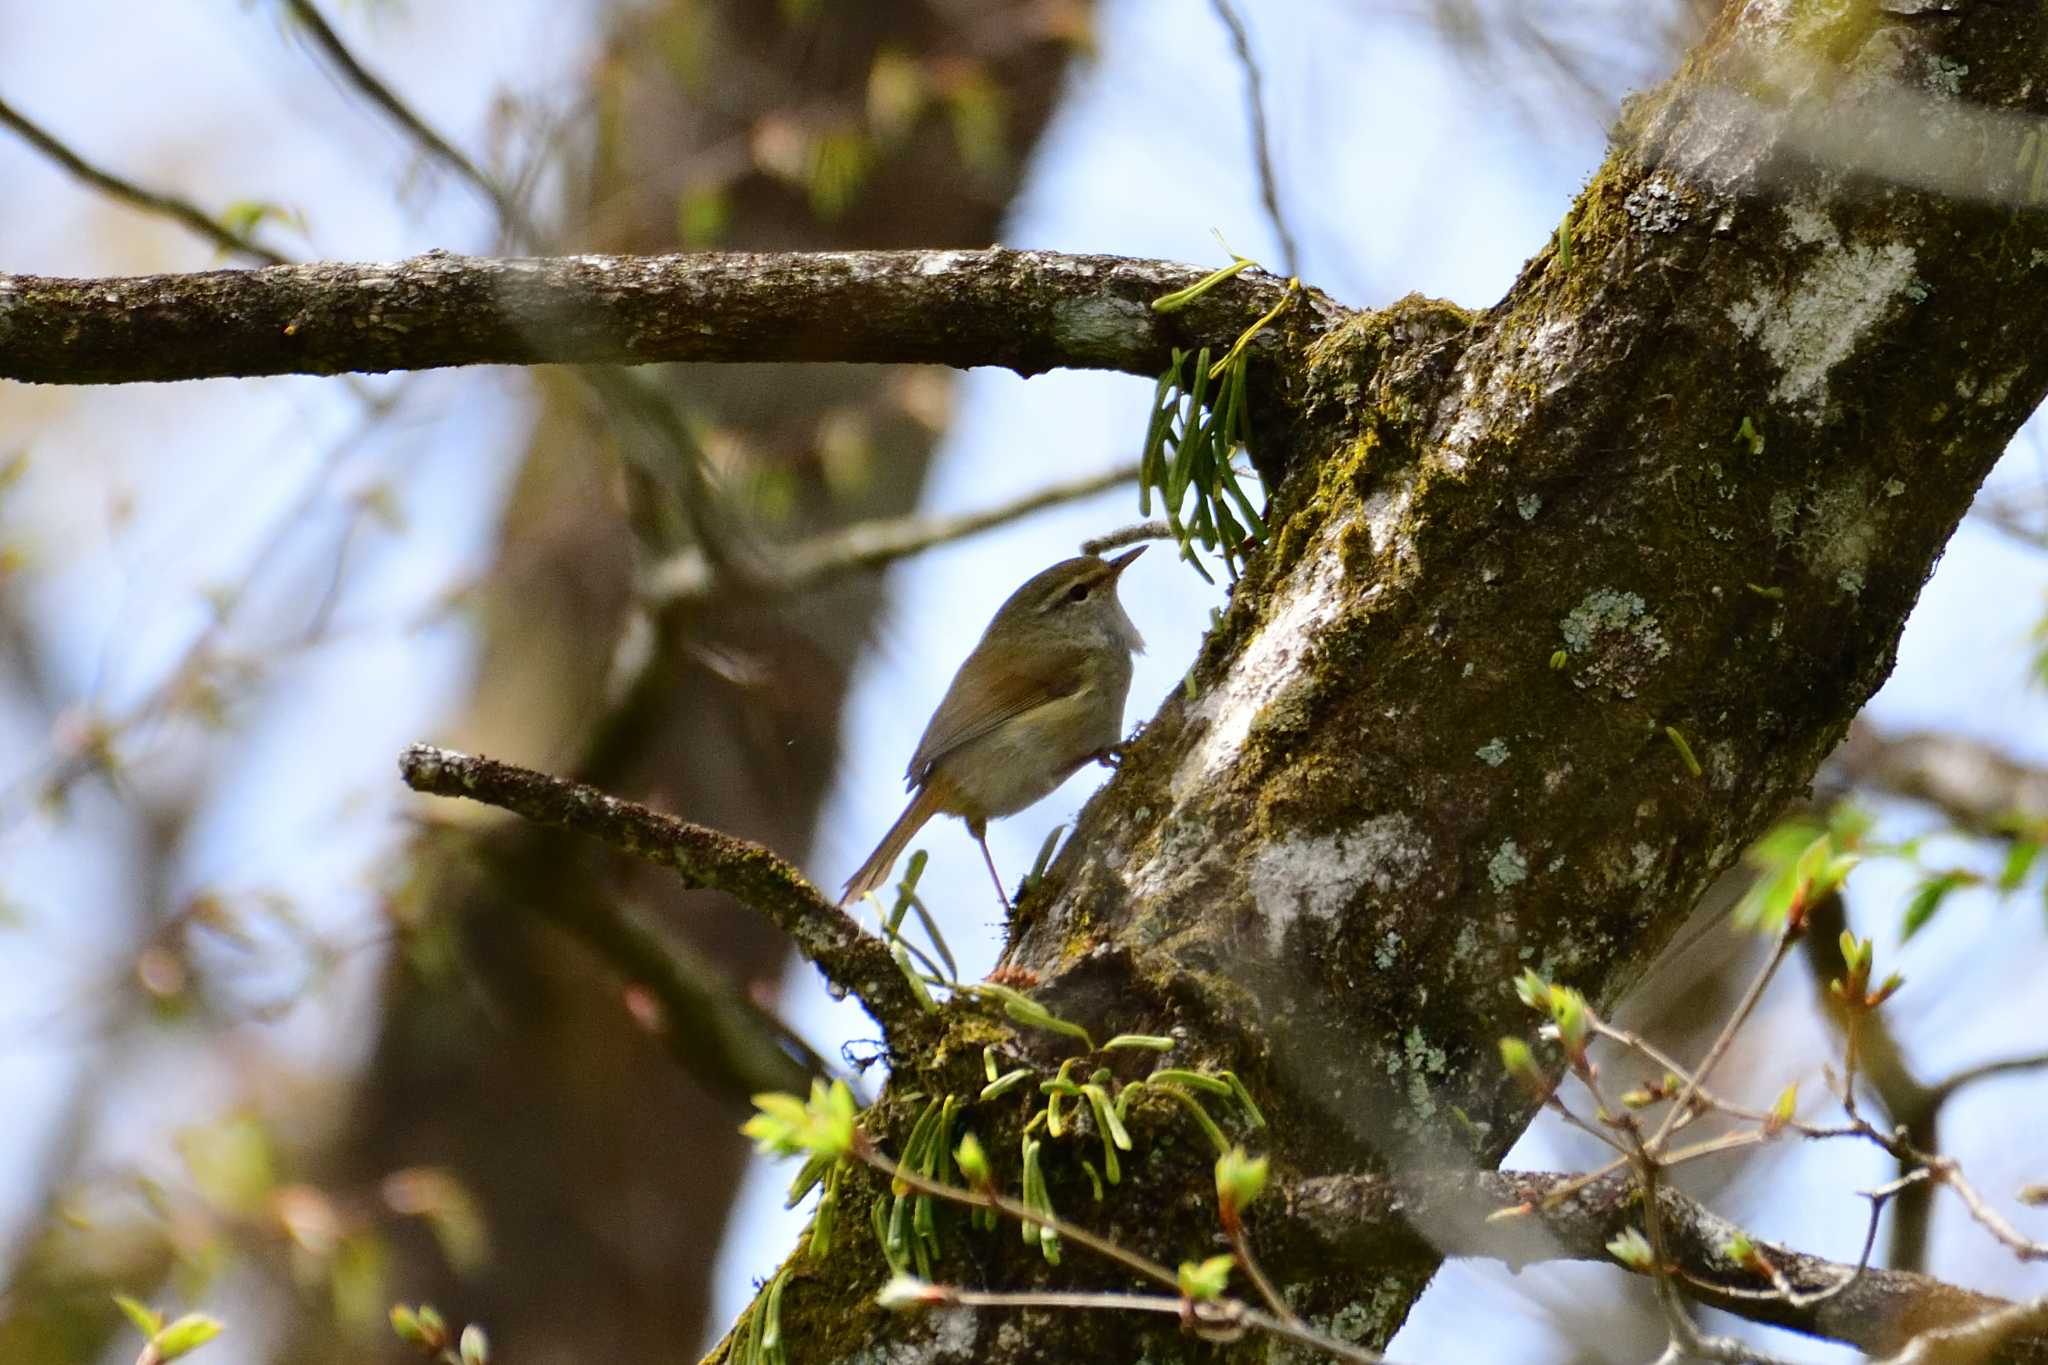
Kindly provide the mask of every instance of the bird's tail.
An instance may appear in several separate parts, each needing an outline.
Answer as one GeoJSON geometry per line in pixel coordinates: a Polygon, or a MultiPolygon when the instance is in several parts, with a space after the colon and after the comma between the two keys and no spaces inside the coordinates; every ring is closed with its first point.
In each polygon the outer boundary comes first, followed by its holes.
{"type": "Polygon", "coordinates": [[[884,883],[904,848],[933,815],[939,813],[939,795],[928,784],[916,794],[861,867],[846,884],[839,903],[843,907],[884,883]]]}

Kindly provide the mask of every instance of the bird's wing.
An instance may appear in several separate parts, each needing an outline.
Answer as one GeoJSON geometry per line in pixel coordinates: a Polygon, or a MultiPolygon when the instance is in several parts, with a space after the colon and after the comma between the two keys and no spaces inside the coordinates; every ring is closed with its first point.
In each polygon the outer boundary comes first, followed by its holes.
{"type": "Polygon", "coordinates": [[[927,726],[905,774],[909,784],[916,787],[928,779],[933,765],[955,749],[992,731],[1007,720],[1081,690],[1086,685],[1088,652],[1081,646],[1036,651],[1037,657],[1025,665],[1012,664],[1000,670],[979,668],[974,654],[963,664],[927,726]]]}

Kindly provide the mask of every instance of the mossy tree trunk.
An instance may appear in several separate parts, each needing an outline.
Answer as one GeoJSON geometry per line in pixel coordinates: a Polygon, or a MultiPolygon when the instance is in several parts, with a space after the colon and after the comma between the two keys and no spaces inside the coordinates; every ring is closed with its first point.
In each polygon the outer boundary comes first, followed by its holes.
{"type": "MultiPolygon", "coordinates": [[[[1007,965],[1037,975],[1039,1000],[1095,1032],[1177,1033],[1181,1053],[1246,1076],[1272,1125],[1245,1138],[1291,1176],[1401,1165],[1496,1164],[1532,1116],[1532,1101],[1501,1074],[1494,1042],[1531,1025],[1509,982],[1530,966],[1610,1003],[1627,989],[1708,885],[1803,787],[1890,669],[1904,617],[1975,490],[2048,385],[2048,219],[2026,199],[2029,141],[2048,18],[2038,7],[1965,3],[1934,12],[1796,5],[1731,7],[1669,85],[1630,108],[1609,158],[1502,303],[1479,314],[1417,297],[1319,336],[1293,363],[1261,374],[1258,461],[1278,490],[1274,532],[1190,677],[1147,728],[1014,924],[1007,965]]],[[[884,1272],[872,1240],[856,1230],[820,1263],[798,1258],[781,1304],[784,1328],[808,1360],[851,1359],[876,1343],[919,1344],[918,1360],[1168,1359],[1205,1350],[1141,1314],[887,1314],[862,1304],[884,1272]]],[[[1093,1136],[1048,1144],[1050,1196],[1068,1214],[1170,1264],[1217,1250],[1207,1145],[1172,1106],[1139,1105],[1123,1185],[1096,1204],[1080,1164],[1093,1136]]],[[[1434,1258],[1287,1259],[1285,1229],[1270,1223],[1274,1275],[1306,1314],[1356,1341],[1387,1340],[1434,1269],[1434,1258]]],[[[898,1089],[973,1096],[988,1035],[1050,1072],[1072,1048],[1059,1036],[958,1021],[930,1055],[902,1060],[898,1089]]],[[[1009,1231],[960,1234],[943,1276],[1003,1287],[1124,1283],[1077,1251],[1051,1271],[1009,1231]]],[[[1018,1126],[1042,1096],[978,1105],[967,1117],[1015,1180],[1018,1126]]]]}

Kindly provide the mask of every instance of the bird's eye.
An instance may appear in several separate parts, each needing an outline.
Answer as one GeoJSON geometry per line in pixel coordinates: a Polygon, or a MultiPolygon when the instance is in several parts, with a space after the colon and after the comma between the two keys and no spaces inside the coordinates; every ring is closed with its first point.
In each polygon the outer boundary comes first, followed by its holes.
{"type": "Polygon", "coordinates": [[[1079,603],[1085,601],[1089,596],[1092,585],[1087,582],[1081,582],[1074,585],[1066,595],[1066,601],[1073,603],[1079,603]]]}

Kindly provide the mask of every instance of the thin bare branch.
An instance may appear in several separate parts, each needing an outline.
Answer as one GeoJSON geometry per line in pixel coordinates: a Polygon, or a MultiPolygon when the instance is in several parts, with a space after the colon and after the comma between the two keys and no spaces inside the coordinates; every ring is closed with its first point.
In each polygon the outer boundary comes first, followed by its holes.
{"type": "Polygon", "coordinates": [[[910,516],[866,522],[766,551],[760,561],[724,579],[716,572],[704,554],[694,547],[651,568],[643,581],[642,594],[651,604],[661,606],[701,599],[723,589],[762,595],[789,595],[832,581],[847,573],[881,569],[897,561],[1020,519],[1037,511],[1095,495],[1136,480],[1139,470],[1134,463],[1050,485],[1005,503],[974,512],[948,517],[910,516]]]}
{"type": "Polygon", "coordinates": [[[1262,71],[1251,50],[1248,32],[1230,0],[1212,0],[1212,6],[1229,33],[1236,56],[1245,73],[1247,111],[1252,149],[1259,180],[1261,200],[1280,242],[1282,273],[1291,276],[1299,273],[1299,253],[1295,238],[1280,203],[1265,110],[1262,71]]]}
{"type": "Polygon", "coordinates": [[[1296,1319],[1265,1315],[1235,1300],[1196,1302],[1174,1296],[1082,1291],[979,1291],[948,1285],[924,1285],[918,1305],[1000,1309],[1042,1309],[1088,1311],[1136,1311],[1175,1316],[1186,1320],[1198,1334],[1221,1340],[1233,1339],[1252,1329],[1295,1342],[1315,1352],[1362,1365],[1382,1365],[1384,1357],[1315,1332],[1296,1319]]]}
{"type": "Polygon", "coordinates": [[[1162,518],[1120,528],[1111,532],[1085,540],[1079,547],[1082,553],[1098,555],[1110,550],[1145,541],[1174,538],[1174,531],[1162,518]]]}
{"type": "Polygon", "coordinates": [[[506,763],[426,745],[412,745],[401,754],[400,769],[407,785],[424,794],[467,798],[502,808],[539,823],[588,835],[634,856],[674,868],[690,886],[726,892],[774,921],[833,984],[861,999],[889,1037],[900,1037],[922,1008],[884,942],[867,933],[782,859],[759,845],[604,794],[593,788],[506,763]]]}
{"type": "Polygon", "coordinates": [[[1733,1012],[1696,1070],[1687,1075],[1680,1095],[1667,1112],[1648,1145],[1653,1152],[1660,1150],[1664,1141],[1689,1110],[1700,1087],[1704,1086],[1754,1008],[1797,940],[1798,933],[1788,925],[1762,968],[1748,986],[1733,1012]]]}
{"type": "Polygon", "coordinates": [[[286,265],[289,258],[231,229],[187,199],[150,189],[98,166],[0,98],[0,124],[12,129],[35,149],[81,181],[131,208],[173,221],[216,245],[221,251],[272,265],[286,265]]]}
{"type": "Polygon", "coordinates": [[[2048,1321],[2048,1295],[1980,1316],[1973,1321],[1925,1331],[1905,1347],[1877,1365],[1934,1365],[1938,1362],[2019,1359],[2030,1358],[2012,1351],[2015,1344],[2038,1343],[2040,1330],[2048,1321]]]}
{"type": "Polygon", "coordinates": [[[1954,1190],[1972,1216],[1986,1231],[2023,1261],[2048,1261],[2048,1243],[2027,1237],[1993,1207],[1963,1175],[1959,1163],[1951,1158],[1921,1152],[1921,1161],[1930,1171],[1934,1179],[1954,1190]]]}
{"type": "Polygon", "coordinates": [[[449,168],[487,198],[514,241],[531,242],[534,236],[526,215],[513,196],[417,114],[388,84],[367,69],[346,45],[311,0],[286,0],[287,9],[308,35],[313,44],[336,69],[342,78],[385,114],[433,158],[449,168]]]}
{"type": "MultiPolygon", "coordinates": [[[[1088,1249],[1138,1275],[1178,1291],[1178,1277],[1166,1267],[1129,1248],[996,1191],[974,1191],[942,1182],[908,1169],[881,1153],[869,1140],[855,1142],[854,1157],[912,1191],[969,1207],[988,1208],[1088,1249]]],[[[1046,1301],[1042,1306],[1076,1308],[1130,1308],[1191,1314],[1198,1324],[1219,1328],[1252,1328],[1361,1365],[1381,1365],[1383,1356],[1313,1331],[1279,1301],[1272,1316],[1228,1298],[1204,1305],[1178,1297],[1167,1299],[1144,1296],[1078,1294],[1057,1296],[1061,1302],[1046,1301]]],[[[972,1293],[947,1286],[928,1286],[932,1291],[950,1296],[950,1301],[972,1306],[1025,1306],[1018,1295],[980,1295],[976,1301],[960,1295],[972,1293]]],[[[1261,1290],[1271,1293],[1271,1286],[1260,1279],[1261,1290]]]]}
{"type": "Polygon", "coordinates": [[[1274,1316],[1304,1330],[1308,1329],[1259,1264],[1241,1223],[1233,1221],[1225,1229],[1227,1238],[1237,1259],[1238,1266],[1244,1273],[1274,1316]]]}
{"type": "Polygon", "coordinates": [[[1991,1061],[1962,1068],[1929,1087],[1929,1092],[1943,1102],[1961,1089],[1981,1081],[1998,1077],[2048,1069],[2048,1051],[1991,1061]]]}
{"type": "Polygon", "coordinates": [[[991,1189],[980,1193],[945,1183],[904,1167],[867,1142],[855,1145],[855,1157],[912,1191],[970,1207],[987,1207],[1018,1221],[1041,1229],[1116,1263],[1133,1274],[1177,1291],[1179,1279],[1171,1269],[1133,1250],[1072,1223],[991,1189]]]}

